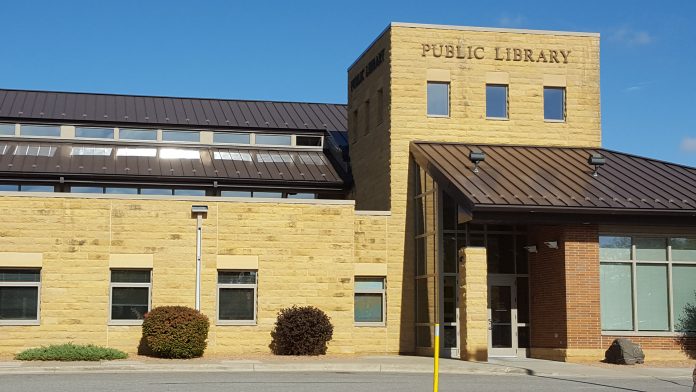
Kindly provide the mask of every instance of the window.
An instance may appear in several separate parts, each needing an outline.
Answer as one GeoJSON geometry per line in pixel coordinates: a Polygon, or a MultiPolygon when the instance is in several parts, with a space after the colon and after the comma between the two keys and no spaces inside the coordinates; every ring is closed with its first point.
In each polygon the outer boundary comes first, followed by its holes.
{"type": "Polygon", "coordinates": [[[40,288],[40,269],[0,269],[0,324],[38,324],[39,320],[40,288]]]}
{"type": "Polygon", "coordinates": [[[354,319],[356,324],[371,325],[383,325],[385,321],[385,279],[382,277],[355,277],[354,319]]]}
{"type": "Polygon", "coordinates": [[[187,142],[196,142],[196,143],[200,142],[200,132],[196,131],[183,131],[164,130],[162,133],[162,141],[187,142]]]}
{"type": "Polygon", "coordinates": [[[14,155],[19,156],[35,156],[52,157],[55,153],[57,149],[55,146],[26,145],[17,145],[15,148],[14,155]]]}
{"type": "Polygon", "coordinates": [[[20,125],[20,135],[24,136],[43,137],[60,137],[61,133],[59,126],[37,125],[20,125]]]}
{"type": "Polygon", "coordinates": [[[381,88],[377,90],[377,125],[381,124],[383,122],[384,114],[384,90],[385,89],[381,88]]]}
{"type": "Polygon", "coordinates": [[[254,193],[253,191],[253,197],[256,198],[282,198],[282,192],[272,192],[258,191],[260,192],[255,191],[254,193]]]}
{"type": "Polygon", "coordinates": [[[224,197],[252,197],[252,192],[250,191],[221,191],[221,196],[224,197]]]}
{"type": "Polygon", "coordinates": [[[107,139],[114,139],[114,128],[87,128],[75,127],[75,138],[84,138],[107,139]]]}
{"type": "Polygon", "coordinates": [[[565,88],[561,87],[544,87],[544,119],[550,121],[565,121],[565,88]]]}
{"type": "Polygon", "coordinates": [[[54,186],[50,185],[41,185],[21,184],[19,190],[22,192],[54,192],[55,190],[54,186]]]}
{"type": "Polygon", "coordinates": [[[105,189],[105,193],[108,194],[138,194],[138,190],[137,188],[117,187],[106,187],[105,189]]]}
{"type": "Polygon", "coordinates": [[[76,146],[71,148],[70,156],[110,156],[111,154],[112,148],[108,147],[92,147],[76,146]]]}
{"type": "Polygon", "coordinates": [[[486,117],[490,119],[508,119],[508,85],[502,85],[486,84],[486,117]]]}
{"type": "Polygon", "coordinates": [[[140,194],[145,195],[172,195],[174,191],[170,188],[141,188],[140,190],[140,194]]]}
{"type": "Polygon", "coordinates": [[[73,193],[104,193],[104,188],[102,187],[88,186],[71,186],[70,188],[70,192],[73,193]]]}
{"type": "Polygon", "coordinates": [[[320,136],[298,136],[300,135],[296,136],[296,146],[319,147],[323,146],[322,145],[322,137],[320,136]]]}
{"type": "Polygon", "coordinates": [[[366,100],[365,103],[365,125],[363,130],[364,134],[364,135],[368,135],[370,131],[370,125],[371,127],[370,120],[371,113],[370,108],[370,100],[366,100]]]}
{"type": "Polygon", "coordinates": [[[218,322],[234,324],[256,324],[256,318],[257,278],[257,271],[218,271],[218,322]]]}
{"type": "Polygon", "coordinates": [[[206,196],[206,191],[203,189],[174,189],[174,195],[185,196],[206,196]]]}
{"type": "Polygon", "coordinates": [[[291,135],[262,134],[256,134],[255,139],[255,144],[260,145],[291,146],[291,135]]]}
{"type": "Polygon", "coordinates": [[[427,82],[427,112],[428,116],[441,116],[445,117],[449,116],[449,83],[435,82],[427,82]]]}
{"type": "Polygon", "coordinates": [[[214,143],[227,144],[250,144],[250,134],[246,133],[241,133],[219,132],[215,132],[213,135],[213,139],[214,143]]]}
{"type": "Polygon", "coordinates": [[[151,286],[151,270],[147,269],[117,270],[115,268],[111,273],[110,299],[111,303],[110,308],[110,320],[125,323],[138,323],[144,318],[144,314],[148,312],[150,308],[151,286]]]}
{"type": "Polygon", "coordinates": [[[287,198],[292,199],[316,199],[316,194],[314,193],[287,193],[287,198]]]}
{"type": "Polygon", "coordinates": [[[15,124],[1,123],[0,124],[0,136],[11,136],[15,135],[15,124]]]}
{"type": "Polygon", "coordinates": [[[196,150],[179,149],[171,148],[162,148],[159,152],[159,159],[200,159],[200,151],[196,150]]]}
{"type": "Polygon", "coordinates": [[[153,148],[118,148],[116,152],[116,156],[128,156],[149,157],[156,157],[157,149],[153,148]]]}
{"type": "Polygon", "coordinates": [[[621,331],[655,333],[664,332],[696,331],[696,320],[687,319],[687,309],[696,306],[696,239],[674,237],[640,236],[608,236],[600,236],[600,289],[601,323],[603,331],[621,331]]]}
{"type": "Polygon", "coordinates": [[[7,191],[19,191],[19,185],[15,184],[0,184],[0,191],[6,192],[7,191]]]}
{"type": "Polygon", "coordinates": [[[136,140],[157,141],[157,130],[132,129],[125,129],[121,128],[119,131],[119,140],[136,140]]]}

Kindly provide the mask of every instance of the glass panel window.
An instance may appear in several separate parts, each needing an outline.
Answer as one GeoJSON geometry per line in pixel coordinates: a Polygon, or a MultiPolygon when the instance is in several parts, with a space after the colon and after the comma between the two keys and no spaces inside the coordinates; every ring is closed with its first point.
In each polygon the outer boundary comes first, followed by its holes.
{"type": "Polygon", "coordinates": [[[256,318],[257,286],[257,271],[218,271],[218,320],[225,322],[250,323],[255,323],[256,318]]]}
{"type": "Polygon", "coordinates": [[[116,152],[116,156],[127,156],[148,157],[156,157],[157,149],[153,148],[118,148],[116,152]]]}
{"type": "Polygon", "coordinates": [[[203,189],[174,189],[174,195],[187,196],[205,196],[207,192],[203,189]]]}
{"type": "Polygon", "coordinates": [[[200,159],[200,151],[196,150],[184,149],[166,148],[162,148],[159,152],[159,157],[162,159],[200,159]]]}
{"type": "Polygon", "coordinates": [[[605,261],[626,261],[631,260],[631,237],[607,236],[600,236],[599,240],[600,254],[600,260],[605,261]]]}
{"type": "Polygon", "coordinates": [[[427,115],[432,116],[449,116],[449,83],[433,82],[427,82],[427,115]]]}
{"type": "Polygon", "coordinates": [[[162,130],[162,141],[187,142],[196,142],[196,143],[200,142],[200,132],[196,131],[184,131],[162,130]]]}
{"type": "Polygon", "coordinates": [[[104,189],[103,187],[81,186],[71,186],[70,188],[70,192],[73,193],[104,193],[104,189]]]}
{"type": "Polygon", "coordinates": [[[672,270],[673,284],[673,292],[675,331],[687,331],[696,332],[696,265],[675,265],[672,270]]]}
{"type": "Polygon", "coordinates": [[[213,133],[213,139],[214,143],[227,144],[250,144],[250,134],[246,133],[217,132],[213,133]]]}
{"type": "Polygon", "coordinates": [[[565,88],[561,87],[544,87],[544,120],[561,121],[565,121],[565,88]]]}
{"type": "Polygon", "coordinates": [[[322,137],[320,136],[296,136],[296,146],[320,147],[322,146],[322,137]]]}
{"type": "Polygon", "coordinates": [[[139,189],[135,188],[115,187],[108,187],[106,188],[105,189],[105,193],[108,194],[137,194],[139,189]]]}
{"type": "Polygon", "coordinates": [[[376,278],[370,277],[371,278],[363,277],[365,278],[355,277],[355,284],[354,307],[354,319],[356,323],[384,323],[385,296],[385,281],[383,277],[376,278]]]}
{"type": "Polygon", "coordinates": [[[147,195],[171,195],[173,194],[173,190],[168,188],[141,188],[140,190],[140,194],[147,195]]]}
{"type": "Polygon", "coordinates": [[[291,135],[263,134],[256,134],[255,139],[255,144],[260,145],[291,146],[291,135]]]}
{"type": "Polygon", "coordinates": [[[0,123],[0,136],[11,136],[15,135],[15,124],[0,123]]]}
{"type": "Polygon", "coordinates": [[[85,138],[108,139],[114,139],[114,128],[87,128],[75,127],[75,138],[85,138]]]}
{"type": "Polygon", "coordinates": [[[312,193],[288,193],[286,198],[293,199],[314,199],[316,198],[316,194],[312,193]]]}
{"type": "Polygon", "coordinates": [[[157,130],[133,129],[125,129],[121,128],[119,131],[119,140],[136,140],[157,141],[157,130]]]}
{"type": "Polygon", "coordinates": [[[224,197],[252,197],[252,192],[248,191],[221,191],[221,196],[224,197]]]}
{"type": "Polygon", "coordinates": [[[669,331],[669,316],[667,276],[667,265],[654,265],[638,264],[636,274],[637,309],[638,323],[638,329],[641,331],[669,331]]]}
{"type": "Polygon", "coordinates": [[[636,260],[643,261],[667,261],[667,249],[666,238],[648,238],[636,237],[634,240],[636,251],[636,260]]]}
{"type": "Polygon", "coordinates": [[[490,84],[486,86],[486,118],[499,118],[504,119],[508,118],[508,85],[496,85],[490,84]]]}
{"type": "Polygon", "coordinates": [[[671,253],[672,261],[687,261],[696,262],[696,239],[678,238],[671,238],[670,242],[671,246],[671,253]]]}
{"type": "Polygon", "coordinates": [[[111,270],[111,302],[110,319],[113,321],[135,321],[142,320],[150,308],[151,274],[151,270],[147,269],[138,270],[135,269],[131,270],[111,270]]]}
{"type": "Polygon", "coordinates": [[[17,145],[15,148],[14,155],[21,156],[31,156],[52,157],[56,151],[56,147],[52,146],[28,145],[17,145]]]}
{"type": "Polygon", "coordinates": [[[39,316],[40,271],[37,269],[0,269],[0,324],[7,324],[33,322],[38,322],[39,316]]]}
{"type": "Polygon", "coordinates": [[[111,154],[112,148],[108,147],[89,147],[77,146],[71,148],[70,156],[110,156],[111,154]]]}
{"type": "Polygon", "coordinates": [[[50,185],[35,185],[24,184],[20,185],[20,191],[25,192],[54,192],[54,186],[50,185]]]}
{"type": "Polygon", "coordinates": [[[0,191],[19,191],[19,185],[13,184],[0,184],[0,191]]]}
{"type": "Polygon", "coordinates": [[[60,137],[61,132],[59,126],[42,125],[26,125],[24,124],[20,126],[20,135],[24,136],[43,137],[60,137]]]}
{"type": "Polygon", "coordinates": [[[633,330],[633,313],[631,264],[620,264],[609,263],[600,265],[600,301],[601,323],[602,330],[613,331],[628,331],[633,330]]]}
{"type": "Polygon", "coordinates": [[[253,192],[253,197],[256,198],[282,198],[282,193],[280,192],[255,192],[257,191],[253,192]]]}

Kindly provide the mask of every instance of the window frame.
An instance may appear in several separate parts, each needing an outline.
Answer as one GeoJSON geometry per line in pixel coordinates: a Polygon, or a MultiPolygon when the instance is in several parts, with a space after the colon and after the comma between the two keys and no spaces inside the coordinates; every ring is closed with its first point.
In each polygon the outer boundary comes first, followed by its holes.
{"type": "Polygon", "coordinates": [[[2,270],[25,270],[38,271],[39,278],[38,282],[10,282],[0,281],[0,287],[36,287],[37,291],[37,312],[35,320],[5,319],[0,319],[0,326],[11,326],[40,325],[41,317],[41,308],[42,268],[11,267],[3,267],[2,270]]]}
{"type": "Polygon", "coordinates": [[[354,276],[354,283],[353,287],[354,289],[353,318],[354,326],[359,327],[385,327],[387,322],[387,281],[386,276],[361,276],[354,276]],[[382,297],[382,322],[364,322],[355,320],[355,300],[359,294],[380,294],[382,297]],[[370,279],[374,280],[379,279],[382,281],[382,289],[357,289],[355,285],[359,279],[370,279]]]}
{"type": "Polygon", "coordinates": [[[510,120],[509,84],[493,83],[486,83],[485,87],[486,89],[486,114],[485,118],[488,120],[493,120],[506,121],[510,120]],[[488,87],[505,87],[505,117],[492,116],[488,116],[488,87]]]}
{"type": "Polygon", "coordinates": [[[447,81],[426,81],[426,113],[427,117],[434,118],[450,118],[451,114],[451,82],[447,81]],[[432,114],[428,112],[429,95],[428,88],[430,84],[445,85],[447,86],[446,100],[447,114],[432,114]]]}
{"type": "Polygon", "coordinates": [[[542,114],[544,118],[544,122],[553,123],[567,123],[567,88],[563,86],[543,86],[542,93],[542,102],[543,100],[542,114]],[[563,119],[547,119],[545,114],[546,110],[546,98],[545,93],[547,89],[552,90],[562,90],[562,111],[563,119]]]}
{"type": "Polygon", "coordinates": [[[672,261],[672,250],[671,239],[677,238],[696,239],[692,234],[630,233],[600,232],[597,238],[606,237],[630,237],[630,260],[603,260],[599,255],[599,263],[600,271],[603,264],[614,264],[629,265],[631,269],[631,282],[632,318],[633,330],[607,330],[601,329],[601,289],[600,293],[600,328],[602,336],[652,336],[657,337],[696,336],[696,331],[676,331],[676,325],[674,303],[674,286],[672,272],[674,266],[682,266],[687,265],[696,267],[696,260],[690,261],[672,261]],[[652,331],[639,329],[637,274],[638,265],[665,265],[667,269],[667,299],[668,331],[652,331]],[[636,238],[657,238],[665,240],[666,260],[637,260],[636,243],[636,238]]]}
{"type": "Polygon", "coordinates": [[[258,269],[216,269],[216,325],[249,326],[253,326],[257,325],[258,315],[258,289],[259,273],[258,269]],[[220,289],[248,289],[252,287],[254,291],[253,306],[253,320],[224,320],[220,319],[220,289]],[[255,283],[219,283],[219,274],[222,272],[255,272],[255,283]]]}
{"type": "Polygon", "coordinates": [[[109,295],[108,318],[108,325],[142,325],[144,319],[112,319],[113,311],[113,288],[140,288],[144,287],[148,289],[148,309],[146,313],[152,310],[152,268],[109,268],[109,295]],[[150,276],[148,283],[136,282],[113,282],[112,277],[112,271],[148,271],[150,276]]]}

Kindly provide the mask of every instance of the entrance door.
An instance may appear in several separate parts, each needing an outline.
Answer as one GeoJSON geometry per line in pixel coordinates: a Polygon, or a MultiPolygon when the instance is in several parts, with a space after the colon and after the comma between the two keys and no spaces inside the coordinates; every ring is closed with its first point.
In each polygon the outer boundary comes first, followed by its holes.
{"type": "Polygon", "coordinates": [[[516,287],[515,276],[504,276],[488,275],[488,314],[489,334],[488,338],[489,346],[489,356],[494,357],[518,357],[517,316],[517,291],[516,287]]]}

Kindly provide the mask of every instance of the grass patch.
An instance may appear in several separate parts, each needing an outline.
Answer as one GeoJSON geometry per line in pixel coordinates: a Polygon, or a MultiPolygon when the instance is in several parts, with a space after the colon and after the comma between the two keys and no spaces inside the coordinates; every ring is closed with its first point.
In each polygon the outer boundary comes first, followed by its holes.
{"type": "Polygon", "coordinates": [[[90,345],[77,345],[70,343],[67,344],[43,346],[38,348],[33,348],[25,350],[15,355],[15,359],[27,361],[92,361],[107,360],[124,359],[128,357],[126,353],[116,349],[90,345]]]}

